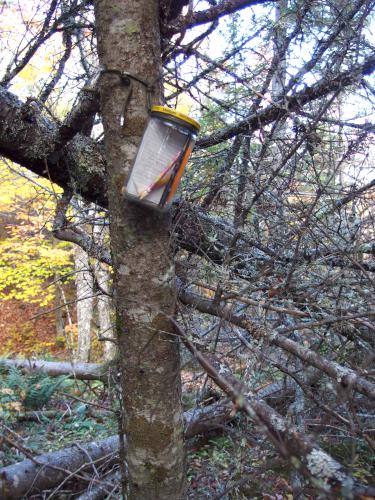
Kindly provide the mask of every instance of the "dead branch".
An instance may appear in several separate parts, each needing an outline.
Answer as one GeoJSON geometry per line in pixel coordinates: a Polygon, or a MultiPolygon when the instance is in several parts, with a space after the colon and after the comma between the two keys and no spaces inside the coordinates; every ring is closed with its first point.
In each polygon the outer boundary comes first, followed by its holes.
{"type": "Polygon", "coordinates": [[[272,2],[275,0],[226,0],[206,10],[194,12],[187,16],[180,16],[174,24],[164,30],[170,36],[175,33],[203,24],[214,21],[224,16],[235,12],[250,6],[272,2]]]}
{"type": "Polygon", "coordinates": [[[323,79],[299,92],[294,93],[291,97],[286,97],[281,102],[277,102],[239,122],[235,125],[214,134],[208,137],[204,137],[198,140],[197,147],[204,148],[215,145],[227,140],[241,133],[249,133],[249,130],[258,130],[261,125],[265,125],[273,122],[283,115],[287,115],[308,103],[318,99],[349,85],[354,84],[358,79],[358,74],[369,75],[375,70],[375,56],[371,56],[362,63],[329,79],[323,79]]]}
{"type": "MultiPolygon", "coordinates": [[[[375,385],[368,381],[353,370],[321,356],[312,350],[288,338],[281,332],[274,331],[270,332],[263,327],[252,320],[245,314],[238,315],[233,312],[233,307],[229,306],[221,306],[215,303],[213,300],[207,299],[196,294],[185,290],[180,290],[180,298],[183,303],[194,307],[201,312],[223,318],[227,321],[246,330],[255,340],[265,340],[274,345],[294,355],[306,363],[317,368],[333,379],[342,389],[347,390],[355,389],[371,399],[375,401],[375,385]]],[[[305,328],[309,325],[304,325],[305,328]]]]}
{"type": "Polygon", "coordinates": [[[294,427],[286,423],[282,416],[265,403],[256,399],[231,373],[228,367],[223,365],[214,355],[203,355],[180,327],[174,322],[176,331],[181,338],[184,344],[194,356],[208,375],[224,392],[230,398],[237,408],[257,423],[266,433],[282,456],[290,460],[291,465],[311,481],[312,485],[319,491],[323,492],[327,495],[334,496],[340,495],[343,490],[353,498],[359,498],[364,494],[372,496],[375,492],[375,488],[364,486],[356,482],[345,470],[343,466],[326,453],[308,437],[302,434],[294,427]]]}

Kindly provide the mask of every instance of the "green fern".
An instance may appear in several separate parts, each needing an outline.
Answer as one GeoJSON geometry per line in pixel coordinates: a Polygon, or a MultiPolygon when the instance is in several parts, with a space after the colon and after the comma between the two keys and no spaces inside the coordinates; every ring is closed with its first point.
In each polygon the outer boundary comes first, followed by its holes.
{"type": "Polygon", "coordinates": [[[20,390],[22,390],[24,386],[24,378],[21,372],[15,367],[11,367],[7,368],[8,373],[4,381],[6,383],[2,385],[15,391],[20,390]]]}
{"type": "Polygon", "coordinates": [[[20,370],[15,367],[9,367],[0,363],[0,414],[2,413],[6,416],[10,413],[22,410],[40,410],[47,404],[55,392],[68,377],[64,376],[53,378],[50,377],[42,371],[35,371],[29,374],[23,374],[20,370]]]}
{"type": "Polygon", "coordinates": [[[29,379],[24,400],[24,404],[25,408],[36,410],[42,408],[51,398],[55,392],[67,378],[66,376],[57,377],[52,379],[41,372],[29,379]]]}

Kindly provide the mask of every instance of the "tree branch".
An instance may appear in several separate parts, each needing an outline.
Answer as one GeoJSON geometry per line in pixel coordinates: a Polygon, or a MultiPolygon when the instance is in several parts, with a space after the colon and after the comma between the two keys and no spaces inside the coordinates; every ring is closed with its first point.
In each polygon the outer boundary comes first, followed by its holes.
{"type": "Polygon", "coordinates": [[[360,81],[360,76],[365,75],[370,75],[375,69],[375,54],[371,54],[363,63],[354,66],[348,70],[338,74],[334,77],[324,78],[315,84],[305,87],[305,89],[290,96],[286,96],[259,112],[252,114],[247,118],[233,126],[207,137],[203,137],[197,141],[198,148],[206,148],[220,143],[231,138],[240,133],[249,133],[249,129],[253,132],[283,116],[288,115],[294,111],[299,111],[301,107],[308,103],[360,81]]]}
{"type": "Polygon", "coordinates": [[[164,31],[168,37],[183,30],[189,29],[199,25],[214,21],[224,16],[251,6],[274,2],[277,0],[223,0],[217,5],[203,11],[193,12],[186,16],[180,16],[172,25],[165,27],[164,31]]]}
{"type": "MultiPolygon", "coordinates": [[[[343,366],[333,361],[328,360],[315,352],[284,336],[283,331],[278,332],[276,331],[269,332],[267,329],[253,321],[250,317],[245,314],[239,315],[233,312],[232,306],[221,306],[217,304],[212,300],[204,298],[192,292],[181,289],[179,293],[179,298],[184,304],[192,306],[200,312],[222,318],[231,323],[244,329],[256,340],[265,340],[302,360],[304,362],[322,371],[337,383],[342,389],[347,391],[354,389],[375,401],[375,385],[360,376],[353,370],[343,366]]],[[[303,328],[308,328],[308,323],[305,323],[303,328]]]]}
{"type": "MultiPolygon", "coordinates": [[[[0,86],[0,154],[39,175],[52,181],[64,188],[70,188],[78,192],[87,200],[103,206],[107,205],[105,162],[102,147],[91,139],[80,134],[76,134],[77,125],[72,124],[69,118],[61,131],[56,123],[44,114],[42,109],[36,101],[30,100],[25,103],[21,102],[16,96],[0,86]],[[59,149],[62,140],[62,136],[70,141],[59,149]]],[[[81,112],[77,113],[77,117],[72,122],[78,125],[81,112]]]]}
{"type": "Polygon", "coordinates": [[[72,192],[68,189],[56,203],[56,211],[52,231],[53,235],[58,239],[74,243],[83,249],[89,256],[94,257],[100,262],[103,262],[110,265],[112,263],[110,252],[106,247],[95,242],[95,239],[78,226],[73,227],[69,227],[66,215],[72,196],[72,192]]]}
{"type": "Polygon", "coordinates": [[[227,394],[238,409],[247,415],[265,430],[274,445],[282,455],[290,460],[291,465],[308,478],[317,490],[323,491],[327,494],[340,493],[341,489],[349,487],[352,495],[357,498],[367,492],[372,494],[375,490],[357,483],[352,477],[347,474],[343,466],[326,453],[308,437],[300,433],[298,429],[286,423],[282,416],[265,403],[256,399],[232,374],[229,369],[213,355],[203,355],[180,327],[174,322],[176,331],[185,345],[193,355],[211,379],[227,394]]]}

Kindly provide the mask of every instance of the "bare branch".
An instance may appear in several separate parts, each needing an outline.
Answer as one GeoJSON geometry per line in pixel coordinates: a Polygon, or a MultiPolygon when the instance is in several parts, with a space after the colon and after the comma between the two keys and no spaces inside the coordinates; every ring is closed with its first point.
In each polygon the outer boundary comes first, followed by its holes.
{"type": "Polygon", "coordinates": [[[305,89],[290,96],[286,96],[281,100],[259,112],[251,115],[235,125],[208,137],[199,139],[197,143],[197,147],[204,148],[218,144],[235,136],[240,133],[247,133],[249,129],[253,131],[272,122],[281,116],[289,115],[292,111],[297,111],[307,103],[315,100],[354,84],[359,81],[361,75],[370,75],[375,69],[375,55],[371,55],[361,64],[354,66],[349,70],[338,74],[329,78],[324,78],[315,84],[305,87],[305,89]]]}
{"type": "Polygon", "coordinates": [[[229,369],[213,355],[203,355],[201,351],[197,349],[186,333],[175,323],[175,329],[186,346],[209,376],[231,399],[238,409],[242,411],[264,429],[268,436],[282,456],[289,459],[292,466],[308,478],[317,489],[321,489],[328,494],[350,485],[351,493],[357,497],[366,491],[370,492],[375,490],[357,483],[350,477],[342,466],[325,452],[309,438],[300,433],[296,428],[286,423],[282,417],[264,402],[256,400],[249,392],[231,373],[229,369]]]}
{"type": "Polygon", "coordinates": [[[180,31],[192,28],[192,27],[211,22],[224,16],[254,5],[259,5],[267,3],[272,3],[276,0],[222,0],[219,4],[204,11],[199,11],[186,16],[180,16],[172,25],[165,28],[165,33],[169,36],[180,31]]]}
{"type": "MultiPolygon", "coordinates": [[[[180,300],[184,303],[192,306],[201,312],[223,318],[227,321],[246,330],[255,340],[265,340],[274,345],[294,355],[303,361],[320,370],[329,376],[340,386],[345,390],[355,389],[375,401],[375,385],[360,376],[353,370],[343,366],[333,361],[327,360],[315,352],[284,336],[283,330],[270,332],[265,328],[255,322],[245,314],[238,315],[233,312],[233,307],[216,305],[213,300],[207,299],[186,290],[180,290],[179,295],[180,300]]],[[[308,324],[303,324],[303,328],[308,328],[308,324]]],[[[333,318],[327,321],[333,321],[333,318]]]]}

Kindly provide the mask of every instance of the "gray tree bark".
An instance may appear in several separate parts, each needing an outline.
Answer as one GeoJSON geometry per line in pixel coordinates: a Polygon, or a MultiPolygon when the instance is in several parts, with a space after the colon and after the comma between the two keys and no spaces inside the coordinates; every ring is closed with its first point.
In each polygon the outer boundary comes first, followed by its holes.
{"type": "Polygon", "coordinates": [[[77,342],[77,347],[74,353],[74,360],[77,362],[89,362],[91,343],[91,327],[93,312],[93,277],[89,267],[89,258],[87,253],[80,247],[76,246],[74,255],[75,267],[75,276],[77,303],[76,302],[78,335],[77,342]]]}
{"type": "Polygon", "coordinates": [[[40,370],[46,373],[48,376],[53,377],[65,375],[70,377],[82,380],[106,380],[107,366],[93,363],[80,363],[58,362],[34,360],[10,359],[0,359],[0,365],[7,367],[16,367],[23,371],[28,372],[35,370],[40,370]]]}
{"type": "MultiPolygon", "coordinates": [[[[109,340],[103,340],[104,361],[108,361],[114,359],[117,351],[114,339],[114,334],[111,317],[111,307],[112,309],[111,299],[108,295],[100,294],[97,298],[97,306],[100,335],[102,337],[109,340]]],[[[108,270],[98,261],[95,268],[95,277],[101,289],[107,293],[109,293],[109,286],[110,276],[108,270]]]]}
{"type": "MultiPolygon", "coordinates": [[[[100,290],[105,293],[100,293],[97,298],[97,307],[100,336],[108,340],[103,341],[104,360],[107,361],[114,359],[117,351],[115,340],[115,336],[111,318],[112,310],[112,302],[110,294],[110,282],[111,280],[110,273],[106,265],[97,260],[94,270],[95,277],[100,290]]],[[[105,227],[94,226],[93,235],[96,243],[100,246],[104,246],[105,227]]]]}
{"type": "MultiPolygon", "coordinates": [[[[55,286],[55,305],[56,309],[55,314],[55,321],[56,337],[58,338],[65,337],[65,321],[63,312],[63,308],[60,306],[63,304],[63,300],[61,290],[61,286],[58,282],[55,286]]],[[[58,280],[59,279],[58,275],[55,275],[55,279],[58,280]]]]}
{"type": "MultiPolygon", "coordinates": [[[[169,256],[168,217],[125,201],[122,190],[147,121],[147,102],[144,85],[133,80],[131,92],[116,74],[103,74],[100,83],[101,105],[104,127],[108,180],[111,246],[114,276],[114,301],[116,316],[116,332],[120,354],[125,414],[125,431],[127,440],[126,459],[128,470],[128,499],[183,499],[185,487],[185,466],[183,436],[183,416],[180,397],[179,348],[169,316],[173,315],[175,306],[174,265],[169,256]]],[[[159,2],[155,0],[141,0],[137,2],[130,0],[97,0],[95,4],[99,59],[103,68],[132,74],[153,86],[153,101],[159,103],[162,97],[160,88],[161,68],[159,20],[159,2]]]]}

